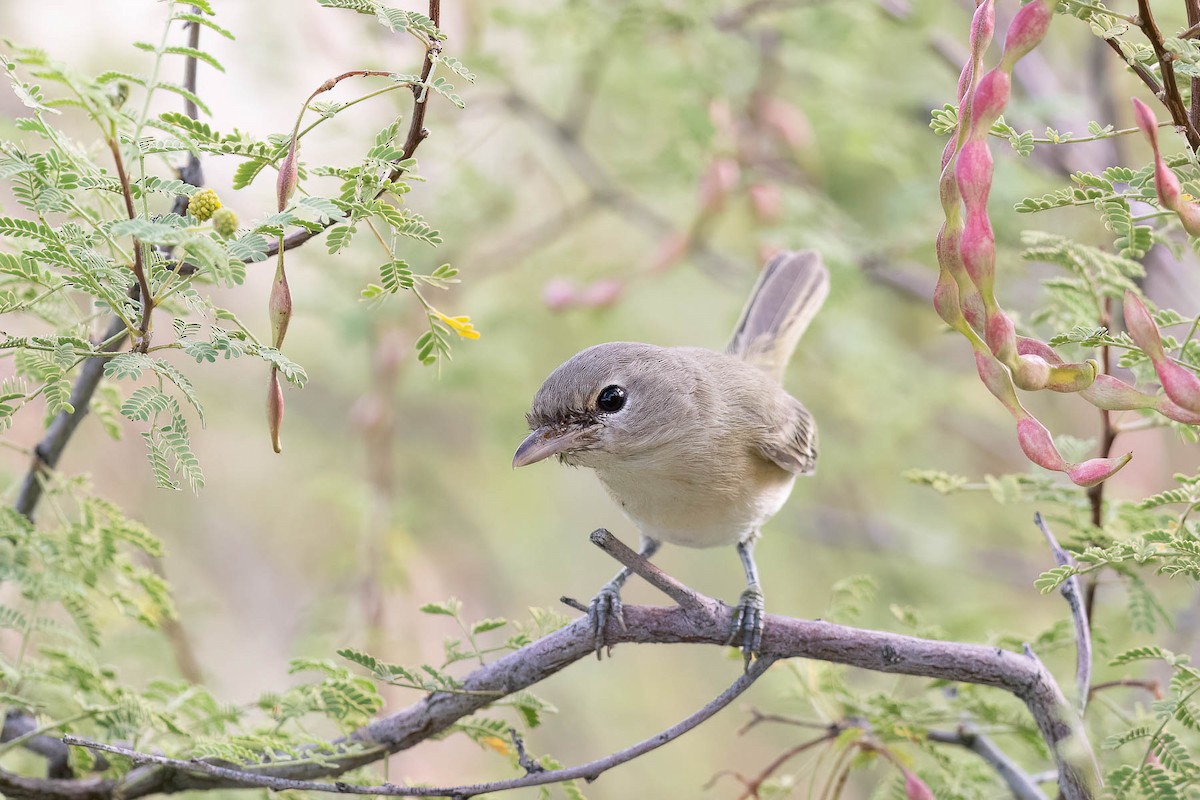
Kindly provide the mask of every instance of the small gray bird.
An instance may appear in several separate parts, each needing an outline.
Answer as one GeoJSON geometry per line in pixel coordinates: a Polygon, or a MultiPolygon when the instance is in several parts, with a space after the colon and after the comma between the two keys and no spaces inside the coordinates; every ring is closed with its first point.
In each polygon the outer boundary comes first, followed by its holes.
{"type": "MultiPolygon", "coordinates": [[[[798,475],[813,474],[817,455],[816,424],[807,409],[781,387],[784,370],[800,338],[830,291],[828,274],[816,252],[780,253],[765,266],[724,353],[692,347],[664,347],[632,342],[613,342],[586,348],[553,371],[536,394],[528,420],[531,431],[514,454],[513,467],[521,467],[557,454],[561,463],[592,468],[615,501],[640,529],[642,557],[651,558],[663,541],[693,547],[736,545],[748,584],[735,610],[729,644],[740,644],[747,663],[761,645],[764,601],[752,552],[762,525],[783,506],[798,475]]],[[[606,624],[614,617],[625,626],[619,592],[631,572],[624,568],[592,600],[589,611],[598,657],[604,645],[606,624]]]]}

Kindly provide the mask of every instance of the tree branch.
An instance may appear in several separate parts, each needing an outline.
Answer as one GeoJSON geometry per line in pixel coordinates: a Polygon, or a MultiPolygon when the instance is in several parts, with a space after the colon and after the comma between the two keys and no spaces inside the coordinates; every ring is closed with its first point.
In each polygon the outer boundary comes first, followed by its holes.
{"type": "Polygon", "coordinates": [[[1138,25],[1150,43],[1160,66],[1162,81],[1161,99],[1171,116],[1174,124],[1183,130],[1193,151],[1200,149],[1200,133],[1192,123],[1189,114],[1182,101],[1173,66],[1173,57],[1164,47],[1162,35],[1156,23],[1148,0],[1138,0],[1138,25]]]}
{"type": "Polygon", "coordinates": [[[1046,796],[1040,789],[1031,776],[1026,773],[986,735],[970,726],[962,726],[954,732],[936,731],[929,731],[927,737],[930,741],[961,746],[976,754],[993,768],[1004,782],[1017,800],[1047,800],[1046,796]]]}
{"type": "MultiPolygon", "coordinates": [[[[1052,676],[1032,653],[1020,654],[994,647],[930,640],[815,621],[767,615],[762,650],[762,663],[785,658],[810,658],[877,671],[983,685],[1006,690],[1024,702],[1049,745],[1057,767],[1063,796],[1068,800],[1089,799],[1100,778],[1085,735],[1052,676]]],[[[592,656],[595,642],[588,619],[584,617],[466,676],[462,693],[432,693],[405,709],[367,725],[336,744],[366,747],[302,762],[273,762],[252,768],[257,775],[303,781],[344,772],[414,746],[448,729],[457,721],[496,700],[496,693],[507,695],[543,681],[578,660],[592,656]]],[[[626,629],[612,621],[606,638],[613,643],[687,643],[726,646],[731,607],[695,592],[693,608],[626,606],[626,629]]],[[[118,794],[125,800],[157,793],[223,788],[239,784],[222,778],[159,765],[135,769],[110,788],[105,800],[118,794]]],[[[36,796],[49,799],[76,797],[54,782],[43,781],[36,796]]],[[[652,566],[634,557],[627,565],[642,578],[662,583],[652,566]]],[[[629,549],[609,536],[595,537],[607,552],[622,553],[629,549]]],[[[12,792],[11,783],[0,773],[0,788],[12,792]]]]}
{"type": "Polygon", "coordinates": [[[719,696],[699,710],[672,727],[619,752],[575,767],[552,770],[533,770],[526,766],[527,774],[520,778],[453,787],[410,787],[387,784],[376,786],[359,786],[342,783],[320,783],[278,778],[225,768],[199,761],[181,761],[143,753],[68,736],[63,741],[67,744],[126,756],[137,762],[150,762],[189,772],[196,772],[231,781],[236,785],[265,787],[274,791],[299,790],[365,795],[420,797],[450,797],[464,800],[478,795],[580,779],[592,782],[602,773],[652,751],[672,741],[710,718],[741,694],[775,662],[776,658],[768,657],[756,662],[719,696]]]}
{"type": "MultiPolygon", "coordinates": [[[[1077,575],[1073,575],[1062,584],[1060,591],[1070,607],[1075,625],[1077,652],[1077,663],[1076,678],[1080,716],[1085,712],[1090,693],[1089,689],[1092,665],[1092,650],[1088,611],[1084,603],[1077,575]]],[[[1048,541],[1058,566],[1075,566],[1074,560],[1059,544],[1040,513],[1035,513],[1034,521],[1048,541]]]]}

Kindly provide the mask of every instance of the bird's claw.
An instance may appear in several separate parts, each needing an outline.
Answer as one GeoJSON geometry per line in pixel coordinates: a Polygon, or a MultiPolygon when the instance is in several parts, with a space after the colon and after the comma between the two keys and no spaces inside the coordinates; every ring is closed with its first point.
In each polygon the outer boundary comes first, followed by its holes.
{"type": "Polygon", "coordinates": [[[595,652],[598,660],[602,657],[602,652],[606,646],[611,657],[612,645],[606,641],[606,631],[609,620],[615,618],[623,631],[627,629],[625,621],[623,604],[619,595],[620,587],[607,583],[591,601],[588,613],[593,632],[595,652]]]}
{"type": "Polygon", "coordinates": [[[763,593],[759,587],[752,585],[743,592],[734,613],[732,626],[727,645],[740,644],[747,670],[753,657],[757,655],[761,647],[765,606],[763,593]]]}

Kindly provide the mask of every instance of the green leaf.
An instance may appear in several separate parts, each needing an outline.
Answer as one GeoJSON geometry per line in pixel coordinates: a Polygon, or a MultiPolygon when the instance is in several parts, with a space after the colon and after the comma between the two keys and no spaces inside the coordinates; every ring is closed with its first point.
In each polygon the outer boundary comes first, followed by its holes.
{"type": "Polygon", "coordinates": [[[158,414],[169,410],[173,403],[170,397],[164,393],[156,386],[143,386],[136,390],[122,405],[120,410],[121,414],[132,421],[148,421],[158,414]]]}
{"type": "Polygon", "coordinates": [[[443,615],[457,617],[461,610],[461,602],[454,598],[451,598],[445,602],[432,602],[421,606],[419,610],[424,613],[434,615],[443,615]]]}
{"type": "Polygon", "coordinates": [[[1035,581],[1035,587],[1043,594],[1048,594],[1058,587],[1069,578],[1077,573],[1077,568],[1070,565],[1062,565],[1042,573],[1035,581]]]}
{"type": "Polygon", "coordinates": [[[1174,664],[1178,658],[1173,652],[1157,646],[1143,646],[1127,650],[1117,655],[1109,661],[1109,666],[1118,666],[1141,660],[1162,660],[1170,664],[1174,664]]]}
{"type": "Polygon", "coordinates": [[[508,620],[501,618],[488,618],[476,622],[472,625],[471,630],[472,634],[478,634],[498,629],[508,624],[508,620]]]}

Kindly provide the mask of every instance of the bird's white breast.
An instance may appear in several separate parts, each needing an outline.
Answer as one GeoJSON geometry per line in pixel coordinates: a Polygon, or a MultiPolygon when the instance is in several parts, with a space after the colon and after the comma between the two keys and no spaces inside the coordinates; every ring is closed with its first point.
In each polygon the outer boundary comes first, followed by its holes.
{"type": "Polygon", "coordinates": [[[746,457],[739,470],[728,473],[734,480],[715,480],[712,468],[700,468],[683,453],[668,454],[657,453],[655,458],[631,463],[618,461],[596,466],[597,475],[616,501],[644,535],[656,540],[691,547],[710,547],[735,544],[753,534],[782,507],[793,487],[795,476],[762,459],[746,457]]]}

